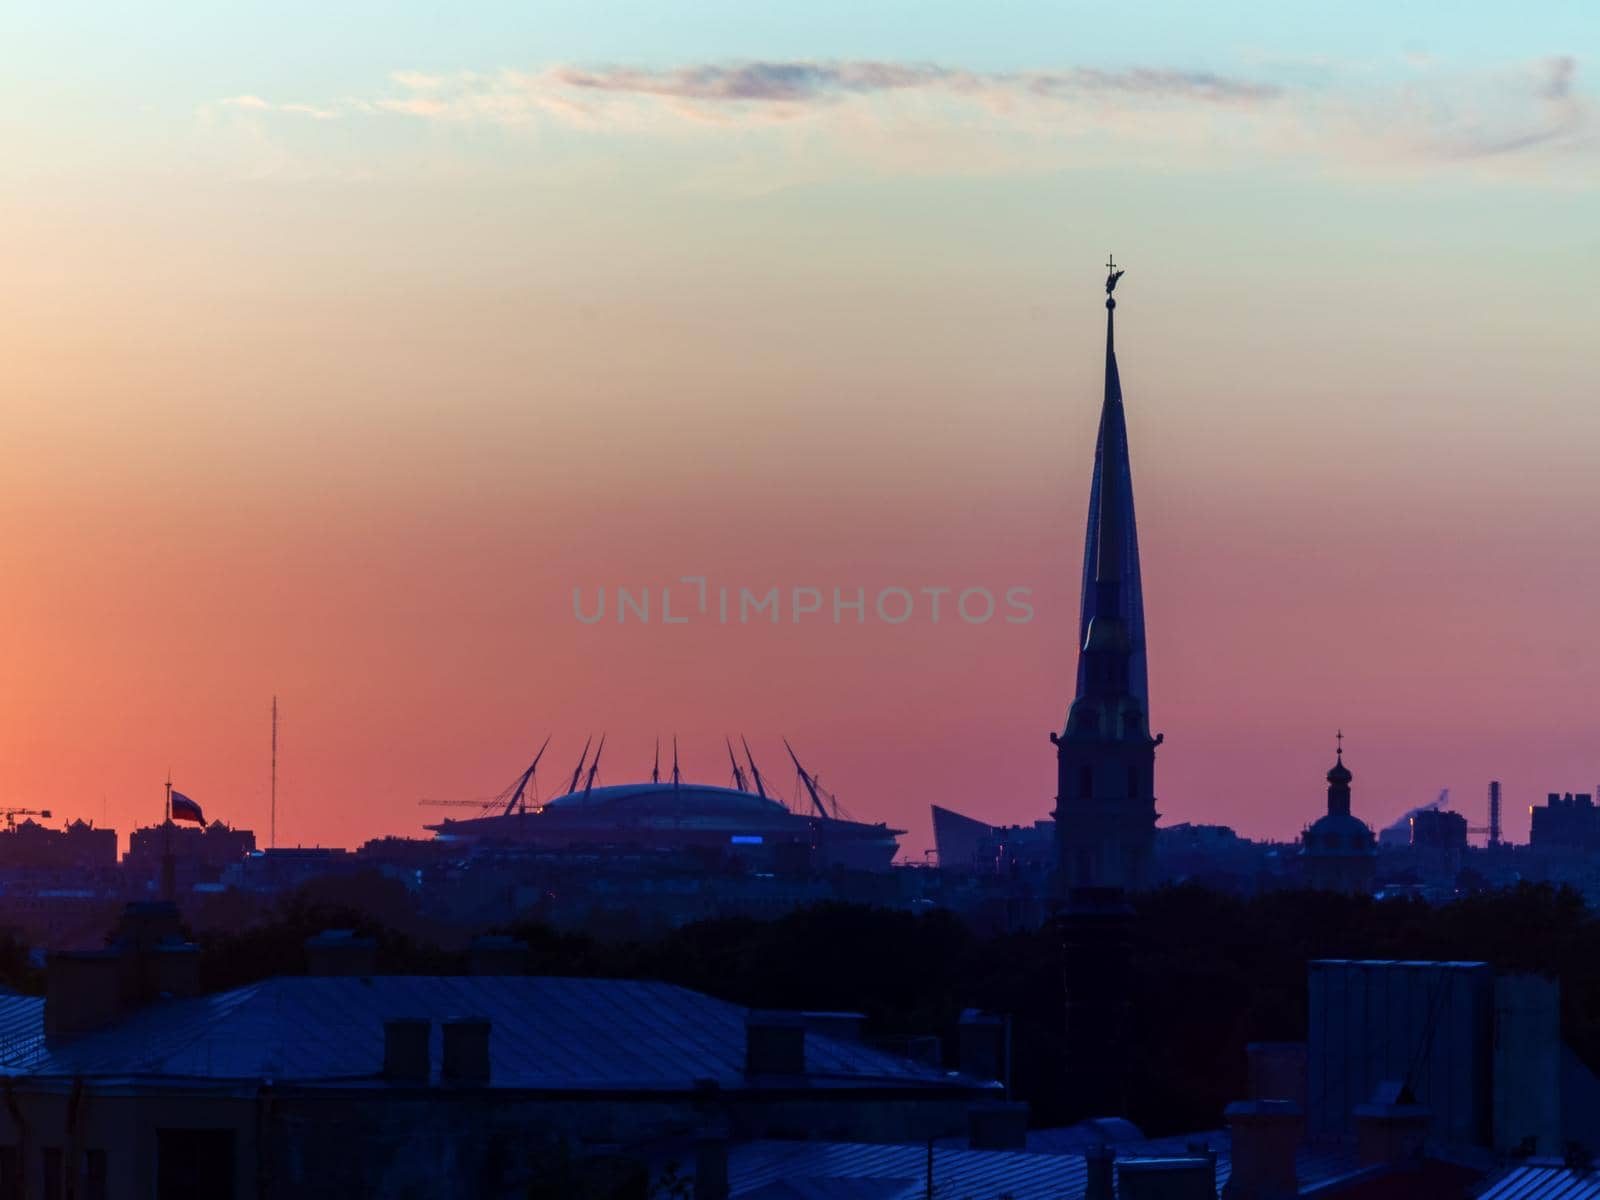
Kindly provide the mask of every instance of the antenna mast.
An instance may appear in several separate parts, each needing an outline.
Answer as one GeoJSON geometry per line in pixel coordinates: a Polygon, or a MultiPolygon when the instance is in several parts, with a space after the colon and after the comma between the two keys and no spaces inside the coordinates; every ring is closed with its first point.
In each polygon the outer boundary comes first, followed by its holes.
{"type": "Polygon", "coordinates": [[[275,694],[272,699],[271,726],[271,773],[270,796],[270,822],[269,847],[276,849],[276,794],[277,772],[278,714],[277,698],[275,694]]]}

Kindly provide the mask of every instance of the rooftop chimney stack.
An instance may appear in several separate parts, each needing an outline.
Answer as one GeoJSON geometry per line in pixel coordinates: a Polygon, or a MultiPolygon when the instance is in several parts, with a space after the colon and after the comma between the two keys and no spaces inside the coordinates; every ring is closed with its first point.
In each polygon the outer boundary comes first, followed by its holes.
{"type": "Polygon", "coordinates": [[[491,1077],[490,1046],[491,1023],[487,1018],[461,1017],[447,1020],[442,1023],[442,1053],[441,1078],[448,1082],[460,1084],[485,1084],[491,1077]]]}
{"type": "Polygon", "coordinates": [[[806,1069],[805,1048],[806,1021],[803,1014],[777,1011],[752,1010],[746,1017],[746,1075],[803,1075],[806,1069]]]}
{"type": "Polygon", "coordinates": [[[974,1009],[966,1009],[961,1014],[958,1027],[959,1068],[962,1073],[982,1080],[1005,1080],[1009,1086],[1008,1058],[1008,1022],[1004,1017],[974,1009]]]}
{"type": "Polygon", "coordinates": [[[1290,1200],[1298,1191],[1295,1170],[1295,1153],[1302,1134],[1303,1112],[1299,1104],[1287,1100],[1268,1099],[1234,1102],[1225,1111],[1232,1136],[1232,1162],[1230,1179],[1223,1194],[1224,1200],[1290,1200]]]}
{"type": "Polygon", "coordinates": [[[1214,1165],[1209,1156],[1191,1156],[1160,1158],[1124,1158],[1117,1163],[1117,1200],[1216,1200],[1214,1165]]]}
{"type": "Polygon", "coordinates": [[[430,1051],[431,1021],[426,1018],[395,1018],[384,1021],[384,1049],[383,1076],[386,1081],[397,1083],[426,1084],[431,1074],[430,1051]]]}
{"type": "Polygon", "coordinates": [[[1432,1114],[1428,1108],[1417,1103],[1407,1088],[1401,1082],[1390,1081],[1379,1084],[1369,1102],[1354,1108],[1359,1158],[1362,1166],[1416,1162],[1421,1157],[1432,1114]]]}
{"type": "Polygon", "coordinates": [[[1303,1106],[1306,1102],[1308,1059],[1308,1047],[1306,1042],[1257,1042],[1246,1046],[1249,1087],[1248,1098],[1252,1100],[1290,1100],[1303,1106]]]}
{"type": "Polygon", "coordinates": [[[1114,1184],[1115,1157],[1112,1149],[1103,1143],[1087,1149],[1084,1154],[1087,1173],[1084,1200],[1116,1200],[1114,1184]]]}

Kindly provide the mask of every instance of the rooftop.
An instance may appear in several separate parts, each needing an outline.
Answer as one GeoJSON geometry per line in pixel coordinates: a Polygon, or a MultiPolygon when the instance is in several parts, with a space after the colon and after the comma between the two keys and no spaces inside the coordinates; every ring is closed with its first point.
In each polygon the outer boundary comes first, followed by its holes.
{"type": "MultiPolygon", "coordinates": [[[[729,1165],[730,1194],[734,1200],[808,1200],[812,1197],[867,1198],[874,1200],[925,1200],[930,1157],[927,1145],[758,1141],[731,1147],[729,1165]]],[[[1072,1200],[1083,1195],[1087,1180],[1084,1143],[1069,1130],[1029,1131],[1028,1150],[996,1151],[936,1145],[930,1155],[936,1196],[1008,1197],[1012,1200],[1072,1200]]],[[[1220,1191],[1231,1175],[1231,1146],[1227,1132],[1212,1132],[1183,1137],[1115,1142],[1118,1159],[1184,1157],[1191,1143],[1201,1143],[1217,1154],[1216,1181],[1220,1191]]],[[[1303,1146],[1296,1158],[1296,1174],[1302,1186],[1326,1184],[1358,1169],[1353,1145],[1303,1146]]]]}
{"type": "MultiPolygon", "coordinates": [[[[113,1026],[52,1046],[43,1039],[43,1000],[0,996],[0,1075],[167,1078],[201,1081],[272,1081],[314,1084],[371,1083],[381,1075],[386,1019],[425,1017],[433,1019],[431,1057],[436,1072],[442,1057],[440,1022],[456,1016],[486,1017],[491,1021],[492,1087],[564,1090],[691,1090],[704,1079],[729,1089],[772,1085],[744,1075],[747,1009],[669,984],[623,980],[510,976],[310,976],[272,979],[216,995],[163,1001],[132,1012],[113,1026]]],[[[979,1082],[854,1042],[807,1031],[805,1087],[978,1087],[979,1082]]]]}

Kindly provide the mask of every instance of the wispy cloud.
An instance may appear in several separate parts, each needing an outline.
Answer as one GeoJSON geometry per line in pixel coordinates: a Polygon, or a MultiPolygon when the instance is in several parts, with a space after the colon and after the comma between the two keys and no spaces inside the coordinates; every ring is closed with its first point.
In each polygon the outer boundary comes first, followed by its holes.
{"type": "Polygon", "coordinates": [[[332,109],[296,102],[282,103],[271,103],[256,95],[246,94],[223,98],[219,103],[234,108],[262,112],[274,112],[309,117],[320,120],[330,120],[339,115],[332,109]]]}
{"type": "Polygon", "coordinates": [[[913,133],[930,145],[952,131],[985,126],[993,132],[1061,143],[1089,137],[1212,152],[1233,149],[1337,164],[1439,165],[1452,162],[1520,159],[1533,153],[1596,149],[1595,107],[1578,86],[1578,62],[1564,55],[1492,70],[1460,71],[1433,57],[1412,56],[1384,64],[1322,63],[1314,80],[1255,61],[1244,74],[1150,66],[1118,69],[1078,66],[1009,72],[985,72],[926,62],[780,60],[690,64],[671,69],[558,65],[540,70],[435,74],[396,70],[386,93],[319,106],[270,102],[252,94],[222,101],[239,109],[317,117],[391,114],[431,121],[518,126],[543,120],[629,132],[668,130],[673,122],[723,127],[821,122],[820,128],[843,137],[913,133]]]}

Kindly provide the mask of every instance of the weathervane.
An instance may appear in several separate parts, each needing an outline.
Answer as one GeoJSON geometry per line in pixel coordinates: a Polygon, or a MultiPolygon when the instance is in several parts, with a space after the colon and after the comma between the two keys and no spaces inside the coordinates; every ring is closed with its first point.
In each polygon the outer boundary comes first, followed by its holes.
{"type": "Polygon", "coordinates": [[[1110,297],[1118,281],[1125,272],[1115,267],[1114,256],[1108,255],[1108,261],[1107,265],[1108,275],[1106,282],[1106,294],[1110,297]]]}

